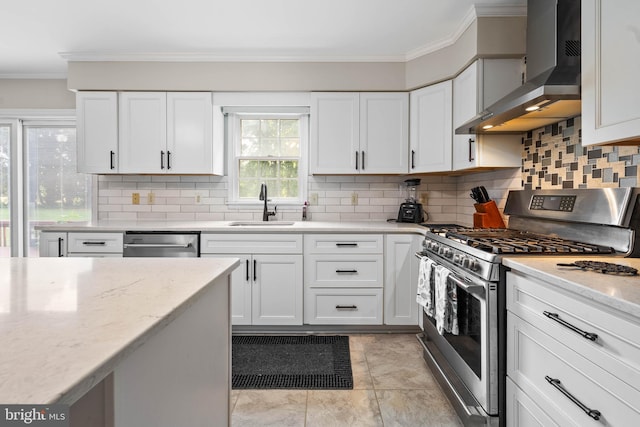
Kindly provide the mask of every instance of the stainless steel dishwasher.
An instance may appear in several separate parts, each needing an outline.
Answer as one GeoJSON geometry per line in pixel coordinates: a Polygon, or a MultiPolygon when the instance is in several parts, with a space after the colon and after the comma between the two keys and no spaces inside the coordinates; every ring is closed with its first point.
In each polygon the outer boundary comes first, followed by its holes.
{"type": "Polygon", "coordinates": [[[157,232],[146,232],[127,231],[124,235],[123,248],[123,257],[200,257],[199,244],[200,232],[169,232],[165,231],[157,232]]]}

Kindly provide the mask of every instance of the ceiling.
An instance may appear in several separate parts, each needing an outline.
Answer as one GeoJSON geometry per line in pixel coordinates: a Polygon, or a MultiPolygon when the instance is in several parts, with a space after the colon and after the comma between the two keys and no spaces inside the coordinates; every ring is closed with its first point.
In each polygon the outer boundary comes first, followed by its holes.
{"type": "Polygon", "coordinates": [[[79,60],[280,61],[406,61],[451,44],[477,16],[522,15],[527,0],[448,0],[121,0],[98,1],[76,0],[21,0],[17,1],[3,1],[0,7],[0,78],[63,78],[66,74],[67,60],[79,60]]]}

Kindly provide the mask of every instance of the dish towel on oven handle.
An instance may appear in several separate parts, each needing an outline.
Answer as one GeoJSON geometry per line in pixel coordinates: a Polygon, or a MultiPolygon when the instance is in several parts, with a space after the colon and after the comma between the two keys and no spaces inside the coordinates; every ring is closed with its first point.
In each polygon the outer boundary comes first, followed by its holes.
{"type": "Polygon", "coordinates": [[[449,280],[450,271],[446,268],[442,266],[435,266],[435,312],[436,328],[441,335],[448,332],[457,336],[459,332],[457,314],[457,289],[456,284],[449,280]]]}
{"type": "Polygon", "coordinates": [[[433,261],[427,257],[422,257],[420,261],[419,269],[417,293],[416,302],[423,307],[426,314],[431,317],[434,317],[434,297],[431,285],[433,273],[433,261]]]}

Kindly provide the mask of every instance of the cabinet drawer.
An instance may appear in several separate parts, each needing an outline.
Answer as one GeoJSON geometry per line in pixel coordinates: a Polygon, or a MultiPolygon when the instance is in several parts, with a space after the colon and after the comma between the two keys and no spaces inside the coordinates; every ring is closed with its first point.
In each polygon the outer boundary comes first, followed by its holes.
{"type": "Polygon", "coordinates": [[[582,299],[579,295],[569,293],[557,288],[553,288],[545,282],[524,276],[511,271],[507,275],[507,309],[557,339],[630,385],[640,390],[640,325],[632,320],[616,313],[607,307],[582,299]],[[565,322],[585,332],[597,334],[597,338],[593,341],[582,336],[559,322],[565,322]]]}
{"type": "Polygon", "coordinates": [[[123,233],[74,233],[68,233],[68,240],[67,253],[123,253],[123,233]]]}
{"type": "Polygon", "coordinates": [[[272,254],[302,254],[302,235],[298,234],[244,234],[220,233],[216,234],[208,233],[203,233],[201,236],[201,253],[228,254],[261,253],[272,254]]]}
{"type": "Polygon", "coordinates": [[[565,420],[552,420],[533,400],[508,378],[506,381],[506,425],[514,427],[559,427],[563,425],[571,425],[565,420]]]}
{"type": "Polygon", "coordinates": [[[383,287],[383,255],[351,255],[347,256],[331,255],[310,255],[305,258],[305,285],[313,287],[383,287]]]}
{"type": "Polygon", "coordinates": [[[383,235],[351,234],[320,234],[316,235],[305,235],[305,254],[383,254],[383,235]]]}
{"type": "Polygon", "coordinates": [[[570,419],[571,423],[560,422],[561,426],[573,424],[577,426],[602,425],[599,421],[594,420],[569,397],[556,387],[561,387],[588,409],[600,411],[602,420],[609,426],[619,426],[640,425],[640,392],[590,361],[588,356],[583,356],[511,313],[508,313],[507,328],[507,374],[515,383],[555,420],[561,419],[565,416],[570,419]],[[548,381],[552,379],[560,381],[555,386],[548,381]]]}
{"type": "Polygon", "coordinates": [[[383,302],[383,292],[381,288],[355,288],[329,289],[307,288],[305,295],[305,323],[310,324],[382,324],[383,302]]]}

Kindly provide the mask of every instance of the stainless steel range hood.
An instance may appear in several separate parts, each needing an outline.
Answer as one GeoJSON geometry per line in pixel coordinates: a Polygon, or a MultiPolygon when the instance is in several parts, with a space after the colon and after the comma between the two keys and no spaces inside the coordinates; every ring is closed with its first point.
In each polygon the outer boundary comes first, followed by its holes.
{"type": "Polygon", "coordinates": [[[455,134],[498,133],[519,133],[554,123],[581,114],[580,92],[581,69],[580,64],[580,0],[528,0],[527,13],[527,80],[523,85],[489,107],[475,118],[456,129],[455,134]]]}

